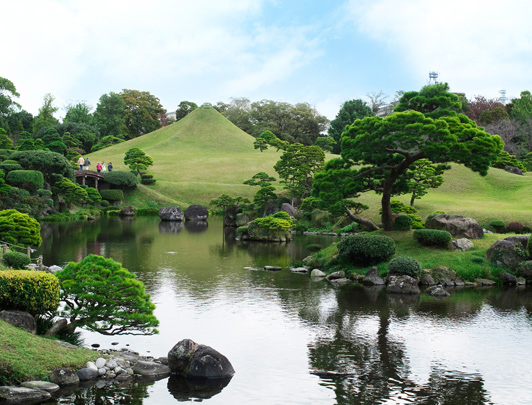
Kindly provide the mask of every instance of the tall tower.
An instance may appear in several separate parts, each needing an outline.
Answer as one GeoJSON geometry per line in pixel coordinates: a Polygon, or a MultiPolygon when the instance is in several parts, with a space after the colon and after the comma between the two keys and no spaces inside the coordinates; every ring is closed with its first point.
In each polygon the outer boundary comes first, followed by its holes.
{"type": "Polygon", "coordinates": [[[429,74],[429,84],[436,84],[438,83],[437,78],[438,80],[439,73],[434,71],[430,71],[429,74]]]}
{"type": "Polygon", "coordinates": [[[499,100],[502,104],[506,104],[507,100],[506,94],[506,90],[501,90],[499,91],[500,95],[499,100]]]}

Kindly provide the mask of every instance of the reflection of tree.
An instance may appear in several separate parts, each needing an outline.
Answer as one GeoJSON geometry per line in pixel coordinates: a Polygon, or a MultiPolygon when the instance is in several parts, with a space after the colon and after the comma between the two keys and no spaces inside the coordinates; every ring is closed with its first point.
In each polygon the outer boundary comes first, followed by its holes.
{"type": "Polygon", "coordinates": [[[66,400],[73,404],[96,405],[121,405],[142,404],[144,398],[149,398],[148,387],[154,383],[147,383],[146,381],[138,382],[129,381],[120,383],[102,384],[99,382],[91,382],[91,386],[77,388],[74,392],[67,395],[63,392],[58,392],[61,398],[61,403],[66,403],[66,400]]]}

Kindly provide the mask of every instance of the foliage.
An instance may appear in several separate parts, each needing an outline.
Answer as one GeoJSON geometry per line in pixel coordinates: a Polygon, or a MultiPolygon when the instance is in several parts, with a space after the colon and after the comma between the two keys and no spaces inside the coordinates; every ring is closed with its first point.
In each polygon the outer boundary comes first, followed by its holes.
{"type": "Polygon", "coordinates": [[[251,179],[244,181],[243,185],[244,184],[252,186],[260,186],[260,189],[256,193],[254,197],[254,204],[258,207],[264,207],[268,200],[272,200],[278,198],[275,192],[275,188],[271,184],[272,182],[277,180],[275,178],[270,176],[264,172],[259,172],[254,175],[251,179]]]}
{"type": "Polygon", "coordinates": [[[493,220],[489,223],[489,227],[498,233],[503,233],[505,229],[506,225],[504,221],[495,219],[497,220],[493,220]]]}
{"type": "Polygon", "coordinates": [[[42,189],[44,184],[44,179],[43,175],[40,171],[34,170],[11,170],[6,177],[6,181],[13,185],[26,189],[32,192],[36,192],[38,189],[42,189]]]}
{"type": "Polygon", "coordinates": [[[363,235],[349,235],[342,238],[338,245],[338,250],[339,256],[349,259],[353,263],[357,265],[373,265],[387,260],[395,254],[395,242],[391,237],[379,235],[361,234],[363,235]]]}
{"type": "Polygon", "coordinates": [[[305,249],[310,252],[316,252],[321,250],[322,248],[322,246],[318,244],[309,244],[305,246],[305,249]]]}
{"type": "Polygon", "coordinates": [[[84,124],[91,126],[95,126],[94,117],[91,113],[92,107],[85,102],[79,102],[75,104],[68,104],[66,107],[66,113],[63,119],[63,123],[74,122],[84,124]]]}
{"type": "Polygon", "coordinates": [[[17,111],[21,106],[13,99],[20,97],[20,95],[17,91],[15,85],[8,79],[0,77],[0,116],[6,116],[13,112],[17,111]]]}
{"type": "Polygon", "coordinates": [[[515,233],[520,234],[524,233],[525,229],[524,225],[520,222],[514,221],[510,222],[509,222],[506,227],[507,232],[511,233],[515,233]]]}
{"type": "Polygon", "coordinates": [[[3,255],[2,259],[5,264],[13,269],[17,270],[24,269],[27,265],[31,263],[31,259],[27,254],[19,252],[8,252],[3,255]]]}
{"type": "Polygon", "coordinates": [[[68,204],[75,202],[88,201],[89,199],[87,191],[77,184],[66,178],[63,178],[62,180],[54,184],[53,188],[53,192],[62,196],[65,202],[68,204]]]}
{"type": "Polygon", "coordinates": [[[123,126],[125,126],[124,113],[126,105],[119,94],[112,92],[105,94],[100,97],[94,116],[95,121],[100,133],[105,136],[110,135],[117,137],[122,137],[123,126]]]}
{"type": "Polygon", "coordinates": [[[149,156],[145,154],[145,152],[138,148],[130,148],[125,154],[124,160],[124,164],[128,166],[132,171],[136,171],[138,176],[142,170],[146,170],[148,167],[153,165],[153,159],[149,156]]]}
{"type": "Polygon", "coordinates": [[[102,199],[100,192],[96,189],[92,187],[86,187],[85,189],[87,193],[88,197],[88,201],[94,203],[98,204],[99,203],[103,200],[102,199]]]}
{"type": "Polygon", "coordinates": [[[40,246],[42,242],[42,239],[40,235],[40,224],[34,219],[29,217],[27,214],[21,213],[13,209],[0,211],[0,240],[11,244],[25,246],[40,246]]]}
{"type": "Polygon", "coordinates": [[[402,231],[407,231],[411,230],[413,221],[411,217],[407,215],[400,215],[395,218],[395,222],[394,224],[395,230],[402,231]]]}
{"type": "Polygon", "coordinates": [[[33,122],[33,133],[35,134],[41,130],[48,127],[52,127],[60,123],[53,115],[58,111],[58,107],[54,106],[53,103],[55,99],[50,93],[46,93],[44,97],[42,106],[39,110],[39,114],[35,118],[33,122]]]}
{"type": "Polygon", "coordinates": [[[99,150],[101,150],[107,147],[118,144],[124,142],[124,139],[111,135],[106,135],[108,136],[103,137],[100,141],[91,148],[91,152],[95,152],[99,150]]]}
{"type": "MultiPolygon", "coordinates": [[[[144,91],[132,90],[124,89],[119,95],[123,100],[125,107],[123,115],[124,120],[123,133],[126,139],[131,139],[143,135],[161,128],[161,124],[158,118],[159,114],[163,114],[167,112],[162,106],[159,99],[148,92],[144,91]]],[[[118,135],[109,132],[108,135],[118,135]]]]}
{"type": "Polygon", "coordinates": [[[414,278],[419,278],[422,273],[422,269],[418,261],[413,258],[404,256],[400,256],[392,258],[388,265],[389,272],[392,274],[401,275],[406,275],[410,276],[414,278]]]}
{"type": "Polygon", "coordinates": [[[422,229],[424,228],[424,224],[422,219],[419,215],[415,214],[407,214],[412,220],[412,229],[422,229]]]}
{"type": "Polygon", "coordinates": [[[415,199],[419,199],[423,196],[427,194],[429,188],[437,188],[444,183],[443,175],[444,171],[450,169],[450,165],[442,164],[436,165],[427,159],[419,159],[410,166],[409,171],[411,172],[409,175],[409,190],[412,194],[410,204],[413,207],[415,199]]]}
{"type": "Polygon", "coordinates": [[[336,142],[333,146],[332,153],[339,154],[341,150],[341,134],[345,131],[346,127],[354,123],[356,119],[360,119],[375,115],[371,108],[363,101],[359,99],[355,99],[344,102],[342,105],[334,120],[332,120],[328,129],[328,136],[336,142]]]}
{"type": "Polygon", "coordinates": [[[178,106],[176,110],[176,121],[180,120],[189,114],[193,111],[198,108],[197,104],[193,102],[187,101],[181,101],[178,106]]]}
{"type": "Polygon", "coordinates": [[[504,106],[499,100],[495,99],[486,99],[485,97],[476,95],[473,100],[468,100],[468,109],[464,112],[470,119],[475,121],[477,124],[481,125],[481,121],[480,118],[481,114],[487,111],[491,111],[497,108],[504,108],[504,106]]]}
{"type": "Polygon", "coordinates": [[[248,227],[246,226],[241,226],[236,229],[236,232],[237,236],[241,236],[241,235],[249,233],[248,232],[248,227]]]}
{"type": "Polygon", "coordinates": [[[103,199],[109,201],[120,201],[124,200],[124,194],[122,190],[114,189],[110,190],[100,190],[100,194],[102,198],[103,199]]]}
{"type": "Polygon", "coordinates": [[[425,246],[435,246],[446,247],[451,241],[452,237],[450,233],[446,231],[442,230],[424,229],[418,229],[413,232],[414,238],[421,244],[425,246]]]}
{"type": "Polygon", "coordinates": [[[272,215],[267,216],[262,218],[258,218],[253,221],[255,223],[260,227],[272,230],[288,231],[294,225],[288,213],[284,212],[283,210],[272,215]]]}
{"type": "Polygon", "coordinates": [[[244,209],[248,207],[250,203],[249,199],[240,196],[234,197],[229,196],[229,195],[224,193],[218,197],[210,201],[209,204],[212,207],[218,208],[224,211],[230,207],[239,207],[244,209]]]}
{"type": "Polygon", "coordinates": [[[18,270],[11,270],[7,271],[0,271],[0,308],[6,308],[27,311],[33,314],[43,314],[47,312],[56,310],[59,303],[59,294],[60,288],[58,279],[52,274],[38,271],[18,270]]]}
{"type": "MultiPolygon", "coordinates": [[[[0,128],[0,149],[13,149],[14,145],[12,140],[9,137],[6,132],[3,128],[0,128]]],[[[0,96],[1,98],[1,94],[0,96]]]]}
{"type": "Polygon", "coordinates": [[[516,99],[512,99],[511,105],[511,109],[510,113],[511,117],[516,119],[521,122],[525,122],[532,117],[532,93],[529,91],[524,91],[520,93],[520,97],[516,99]]]}
{"type": "Polygon", "coordinates": [[[489,167],[501,150],[503,145],[499,137],[490,135],[477,126],[463,114],[457,114],[453,110],[459,109],[460,105],[456,95],[447,92],[447,86],[432,85],[424,87],[420,92],[405,93],[394,113],[385,117],[370,117],[358,120],[345,131],[342,137],[342,159],[334,159],[326,163],[325,170],[315,176],[313,195],[333,205],[350,197],[357,197],[359,193],[372,190],[381,193],[382,221],[385,230],[393,230],[393,218],[390,205],[391,196],[408,192],[408,169],[416,161],[426,158],[437,163],[453,162],[461,163],[485,176],[489,167]],[[421,112],[411,110],[407,108],[418,108],[421,112]]]}
{"type": "Polygon", "coordinates": [[[319,136],[314,143],[314,146],[316,146],[320,147],[323,151],[332,152],[334,148],[337,143],[331,136],[319,136]]]}
{"type": "Polygon", "coordinates": [[[501,120],[507,120],[510,118],[504,106],[498,106],[491,110],[487,110],[481,113],[479,117],[479,121],[480,125],[486,125],[491,124],[497,122],[501,120]]]}
{"type": "Polygon", "coordinates": [[[141,177],[141,184],[147,185],[151,185],[156,183],[156,179],[153,178],[153,175],[146,174],[142,174],[141,177]]]}
{"type": "Polygon", "coordinates": [[[109,184],[120,188],[131,189],[136,188],[138,184],[138,180],[136,175],[130,172],[118,171],[113,170],[112,172],[108,172],[105,176],[105,181],[109,184]]]}
{"type": "Polygon", "coordinates": [[[519,168],[523,173],[527,172],[527,168],[515,155],[511,155],[507,152],[503,150],[499,154],[495,162],[493,162],[492,167],[501,168],[503,169],[508,166],[515,167],[519,168]]]}
{"type": "Polygon", "coordinates": [[[70,323],[69,327],[72,331],[77,327],[83,327],[106,335],[129,334],[152,334],[157,332],[154,328],[159,324],[153,313],[155,306],[150,300],[150,296],[145,293],[145,287],[143,283],[135,279],[135,275],[131,273],[118,262],[95,255],[89,255],[79,263],[70,262],[63,270],[56,273],[61,283],[61,301],[67,304],[62,314],[69,317],[70,323]]]}
{"type": "Polygon", "coordinates": [[[73,169],[69,161],[63,156],[54,152],[44,151],[38,150],[40,151],[19,151],[14,153],[11,158],[19,163],[24,169],[41,171],[46,182],[50,182],[52,175],[62,175],[70,179],[74,179],[73,169]]]}

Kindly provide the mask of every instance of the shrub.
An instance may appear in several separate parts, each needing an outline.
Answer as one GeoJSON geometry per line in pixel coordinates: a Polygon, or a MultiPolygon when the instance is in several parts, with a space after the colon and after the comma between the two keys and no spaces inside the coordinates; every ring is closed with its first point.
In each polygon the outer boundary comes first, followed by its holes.
{"type": "Polygon", "coordinates": [[[519,222],[510,222],[506,227],[507,232],[520,234],[523,233],[525,228],[523,224],[519,222]]]}
{"type": "Polygon", "coordinates": [[[306,232],[308,229],[308,227],[302,224],[296,224],[292,229],[296,232],[306,232]]]}
{"type": "Polygon", "coordinates": [[[0,169],[4,170],[5,172],[9,172],[13,170],[20,170],[23,168],[22,167],[17,161],[11,160],[4,160],[4,161],[0,163],[0,169]]]}
{"type": "Polygon", "coordinates": [[[43,175],[40,171],[32,170],[13,170],[8,173],[6,177],[6,181],[11,184],[31,191],[35,191],[42,188],[44,184],[44,179],[43,175]]]}
{"type": "Polygon", "coordinates": [[[399,256],[394,258],[389,262],[388,267],[390,273],[403,275],[407,275],[415,278],[419,278],[422,272],[422,269],[418,261],[413,258],[404,256],[399,256]]]}
{"type": "Polygon", "coordinates": [[[499,220],[495,219],[497,220],[493,220],[489,223],[489,227],[495,231],[495,232],[500,233],[504,232],[505,227],[506,225],[503,220],[499,220]]]}
{"type": "Polygon", "coordinates": [[[138,183],[138,179],[137,179],[136,175],[130,172],[118,171],[108,172],[105,176],[105,182],[119,188],[136,188],[138,183]]]}
{"type": "Polygon", "coordinates": [[[44,189],[40,189],[38,190],[37,191],[37,195],[40,197],[50,198],[52,196],[52,192],[49,190],[44,189]]]}
{"type": "Polygon", "coordinates": [[[99,191],[94,188],[90,187],[87,187],[86,190],[88,197],[89,201],[96,204],[102,201],[102,198],[99,192],[99,191]]]}
{"type": "Polygon", "coordinates": [[[316,252],[321,250],[322,248],[322,246],[318,244],[310,244],[305,246],[306,250],[308,250],[310,252],[316,252]]]}
{"type": "Polygon", "coordinates": [[[352,261],[354,264],[365,265],[372,265],[385,261],[395,253],[395,243],[393,239],[387,236],[362,234],[364,235],[352,235],[344,237],[342,239],[338,244],[338,251],[340,256],[345,257],[352,261]]]}
{"type": "Polygon", "coordinates": [[[260,227],[270,229],[268,230],[272,230],[289,231],[293,224],[289,216],[286,212],[278,212],[276,214],[268,216],[262,218],[258,218],[253,221],[260,227]],[[283,213],[289,218],[287,220],[285,216],[281,214],[283,213]],[[275,216],[280,213],[281,215],[275,216]]]}
{"type": "Polygon", "coordinates": [[[101,206],[104,207],[108,207],[110,203],[108,202],[110,201],[105,200],[101,200],[100,203],[101,206]]]}
{"type": "Polygon", "coordinates": [[[49,311],[53,311],[57,309],[59,302],[59,298],[60,288],[58,279],[52,274],[38,271],[20,270],[9,270],[7,271],[0,271],[0,307],[8,309],[22,310],[34,314],[43,314],[49,311]]]}
{"type": "Polygon", "coordinates": [[[249,233],[248,232],[248,227],[246,226],[240,226],[242,227],[238,227],[236,231],[237,235],[237,236],[241,236],[241,235],[249,233]]]}
{"type": "Polygon", "coordinates": [[[100,190],[100,194],[102,198],[102,199],[110,201],[122,201],[124,198],[124,194],[122,190],[100,190]]]}
{"type": "Polygon", "coordinates": [[[394,223],[395,230],[402,231],[407,231],[411,230],[412,226],[412,218],[411,218],[407,215],[400,215],[395,218],[395,225],[394,223]]]}
{"type": "Polygon", "coordinates": [[[159,209],[157,208],[141,208],[137,210],[135,215],[138,216],[157,216],[159,212],[159,209]]]}
{"type": "Polygon", "coordinates": [[[424,229],[424,224],[421,217],[419,215],[415,214],[408,214],[408,215],[412,220],[412,224],[411,228],[414,229],[424,229]]]}
{"type": "Polygon", "coordinates": [[[3,255],[3,262],[9,267],[16,269],[24,269],[31,261],[30,257],[23,253],[17,252],[8,252],[3,255]]]}
{"type": "Polygon", "coordinates": [[[150,185],[155,184],[156,180],[157,179],[153,179],[153,175],[146,174],[142,174],[141,177],[141,184],[146,185],[150,185]]]}
{"type": "Polygon", "coordinates": [[[355,232],[355,231],[359,224],[355,222],[352,222],[352,223],[340,229],[339,229],[337,233],[348,233],[355,232]]]}
{"type": "Polygon", "coordinates": [[[0,211],[0,240],[12,244],[26,246],[40,246],[42,242],[42,239],[40,235],[40,227],[39,222],[25,214],[19,212],[13,209],[9,210],[0,211]]]}
{"type": "Polygon", "coordinates": [[[419,229],[414,231],[413,235],[416,240],[421,244],[425,246],[447,246],[452,238],[451,234],[448,232],[443,230],[423,229],[419,229]]]}

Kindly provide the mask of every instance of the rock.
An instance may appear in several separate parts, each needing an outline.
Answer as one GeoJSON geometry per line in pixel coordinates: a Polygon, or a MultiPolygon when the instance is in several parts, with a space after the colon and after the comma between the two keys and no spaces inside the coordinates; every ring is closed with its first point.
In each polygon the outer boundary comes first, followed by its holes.
{"type": "Polygon", "coordinates": [[[526,279],[522,277],[518,277],[516,281],[517,281],[517,285],[526,285],[526,279]]]}
{"type": "Polygon", "coordinates": [[[99,348],[100,346],[101,345],[97,343],[93,343],[92,345],[91,343],[91,347],[95,348],[99,348]]]}
{"type": "Polygon", "coordinates": [[[232,365],[226,357],[209,346],[198,344],[189,339],[184,339],[176,344],[168,353],[168,361],[170,369],[175,373],[190,377],[213,379],[232,377],[235,372],[232,365]]]}
{"type": "Polygon", "coordinates": [[[306,267],[298,267],[294,268],[290,268],[290,271],[294,273],[308,273],[309,271],[310,270],[306,267]]]}
{"type": "Polygon", "coordinates": [[[518,241],[508,239],[496,241],[486,252],[486,256],[489,261],[495,265],[505,267],[511,270],[515,270],[521,261],[526,260],[526,255],[521,243],[518,241]]]}
{"type": "Polygon", "coordinates": [[[107,361],[106,359],[100,357],[100,358],[97,359],[95,363],[96,367],[99,369],[104,367],[107,361]]]}
{"type": "Polygon", "coordinates": [[[201,205],[190,205],[185,211],[184,216],[187,221],[204,221],[208,218],[209,214],[207,208],[201,205]]]}
{"type": "Polygon", "coordinates": [[[102,367],[103,368],[99,368],[98,371],[99,376],[102,376],[106,374],[107,370],[106,368],[102,367]]]}
{"type": "Polygon", "coordinates": [[[483,235],[483,231],[479,224],[473,219],[458,215],[438,214],[425,223],[425,229],[435,229],[448,231],[453,237],[457,238],[480,239],[483,235]]]}
{"type": "Polygon", "coordinates": [[[510,242],[520,243],[525,251],[526,251],[528,242],[530,235],[519,235],[517,236],[511,236],[504,239],[505,240],[512,241],[510,242]]]}
{"type": "Polygon", "coordinates": [[[465,238],[461,238],[452,241],[452,246],[453,250],[467,251],[474,247],[474,244],[469,239],[465,238]]]}
{"type": "Polygon", "coordinates": [[[56,273],[58,271],[62,270],[62,267],[55,265],[53,265],[48,268],[51,273],[56,273]]]}
{"type": "Polygon", "coordinates": [[[236,219],[238,212],[237,214],[237,209],[236,205],[231,207],[227,207],[224,212],[223,217],[223,226],[226,227],[235,227],[237,226],[236,219]]]}
{"type": "Polygon", "coordinates": [[[237,227],[243,226],[250,222],[251,219],[250,218],[249,214],[245,213],[239,213],[237,214],[236,215],[236,226],[239,226],[237,227]]]}
{"type": "Polygon", "coordinates": [[[27,381],[21,383],[22,388],[23,387],[30,388],[43,390],[50,393],[58,391],[60,389],[59,385],[52,383],[44,381],[27,381]]]}
{"type": "Polygon", "coordinates": [[[25,330],[33,334],[36,334],[37,328],[36,322],[34,317],[30,314],[26,312],[22,311],[12,310],[4,310],[0,312],[0,319],[14,326],[25,330]]]}
{"type": "Polygon", "coordinates": [[[496,284],[496,282],[491,280],[485,279],[475,279],[476,284],[479,286],[495,286],[496,284]]]}
{"type": "Polygon", "coordinates": [[[86,368],[92,369],[97,371],[98,369],[98,368],[94,362],[90,361],[86,363],[86,368]]]}
{"type": "Polygon", "coordinates": [[[428,270],[428,272],[435,282],[436,283],[440,283],[444,281],[445,280],[453,280],[453,282],[456,278],[456,273],[455,271],[444,266],[438,266],[438,267],[428,270]]]}
{"type": "Polygon", "coordinates": [[[430,274],[426,273],[421,277],[420,284],[422,285],[426,285],[431,286],[436,284],[435,280],[433,278],[430,274]]]}
{"type": "Polygon", "coordinates": [[[160,208],[159,213],[159,217],[164,221],[183,221],[184,217],[183,212],[179,206],[172,206],[168,207],[164,207],[160,208]]]}
{"type": "Polygon", "coordinates": [[[6,386],[0,386],[0,403],[11,404],[36,403],[41,402],[47,400],[51,398],[51,394],[49,392],[39,389],[28,388],[24,387],[6,386]]]}
{"type": "Polygon", "coordinates": [[[139,360],[132,368],[135,374],[138,374],[145,377],[158,378],[163,378],[169,376],[171,372],[170,368],[167,366],[156,362],[139,360]]]}
{"type": "Polygon", "coordinates": [[[449,297],[450,295],[450,293],[444,289],[441,285],[437,285],[437,286],[430,287],[430,288],[426,290],[426,292],[435,297],[449,297]]]}
{"type": "Polygon", "coordinates": [[[125,206],[121,207],[119,212],[119,216],[123,217],[124,216],[134,216],[136,212],[136,208],[133,206],[125,206]]]}
{"type": "Polygon", "coordinates": [[[405,294],[409,295],[414,294],[419,294],[420,292],[419,288],[417,284],[417,280],[407,275],[393,275],[388,278],[388,282],[386,290],[388,294],[405,294]]]}
{"type": "Polygon", "coordinates": [[[456,287],[461,287],[465,286],[465,284],[462,280],[458,279],[457,279],[453,281],[455,282],[454,283],[456,287]]]}
{"type": "Polygon", "coordinates": [[[110,359],[106,362],[105,367],[110,368],[108,369],[113,369],[117,367],[118,366],[117,361],[113,358],[114,359],[110,359]]]}
{"type": "Polygon", "coordinates": [[[522,170],[517,167],[511,166],[505,166],[504,169],[506,171],[513,174],[520,175],[524,175],[522,171],[522,170]]]}
{"type": "Polygon", "coordinates": [[[377,267],[372,267],[366,274],[363,280],[362,279],[362,284],[370,286],[375,285],[383,285],[385,284],[384,280],[380,277],[377,267]]]}
{"type": "Polygon", "coordinates": [[[345,278],[345,272],[343,271],[336,271],[338,272],[334,272],[326,276],[326,279],[330,281],[331,280],[337,279],[341,279],[345,278]]]}
{"type": "Polygon", "coordinates": [[[79,370],[76,373],[79,379],[79,381],[86,381],[95,379],[99,377],[99,374],[98,369],[88,368],[87,367],[79,370]]]}
{"type": "Polygon", "coordinates": [[[296,217],[297,213],[296,209],[290,204],[288,203],[283,203],[281,206],[280,210],[286,212],[290,215],[291,219],[293,219],[296,217]]]}
{"type": "Polygon", "coordinates": [[[273,271],[281,271],[282,269],[282,267],[278,266],[264,266],[264,270],[273,271]]]}
{"type": "Polygon", "coordinates": [[[311,272],[310,276],[312,277],[321,278],[326,277],[326,274],[322,271],[319,269],[313,269],[311,272]]]}
{"type": "Polygon", "coordinates": [[[514,275],[504,272],[506,273],[501,274],[500,278],[501,277],[503,284],[508,285],[516,285],[517,283],[517,279],[514,275]]]}
{"type": "Polygon", "coordinates": [[[72,370],[68,368],[61,368],[53,370],[50,374],[49,377],[50,382],[57,384],[60,386],[78,384],[79,382],[79,378],[77,374],[72,370]]]}
{"type": "Polygon", "coordinates": [[[46,331],[45,336],[55,336],[58,332],[62,330],[67,326],[68,322],[66,319],[57,319],[53,324],[51,328],[46,331]]]}
{"type": "Polygon", "coordinates": [[[329,283],[335,287],[341,287],[345,285],[352,284],[352,280],[351,280],[344,278],[339,278],[335,279],[328,279],[329,283]]]}

